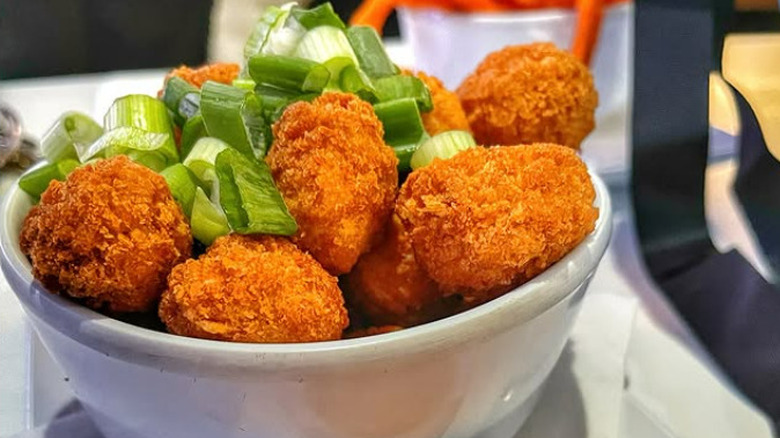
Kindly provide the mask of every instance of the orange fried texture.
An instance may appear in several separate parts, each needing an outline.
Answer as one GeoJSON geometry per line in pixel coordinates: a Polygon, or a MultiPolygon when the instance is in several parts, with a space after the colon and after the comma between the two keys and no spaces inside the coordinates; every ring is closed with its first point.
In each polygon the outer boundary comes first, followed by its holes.
{"type": "Polygon", "coordinates": [[[410,326],[434,319],[438,314],[432,309],[441,297],[436,285],[419,266],[416,262],[409,238],[397,216],[393,214],[387,227],[383,241],[370,252],[362,256],[355,267],[347,276],[348,300],[353,308],[368,318],[374,324],[387,324],[405,326],[410,326]]]}
{"type": "Polygon", "coordinates": [[[221,237],[197,260],[190,260],[174,268],[169,278],[168,289],[163,295],[159,310],[160,317],[172,333],[186,336],[238,342],[307,342],[339,339],[348,322],[347,312],[335,277],[331,276],[309,255],[301,251],[286,238],[270,236],[243,236],[234,234],[221,237]]]}
{"type": "Polygon", "coordinates": [[[463,109],[457,95],[453,92],[447,89],[437,77],[425,73],[421,71],[415,73],[408,70],[403,70],[403,75],[415,76],[424,82],[430,91],[433,104],[433,110],[429,112],[421,114],[424,126],[428,134],[432,136],[444,131],[455,130],[459,130],[470,131],[469,124],[463,109]]]}
{"type": "Polygon", "coordinates": [[[32,261],[33,273],[49,290],[84,299],[87,305],[96,309],[105,308],[118,312],[144,311],[153,308],[165,288],[166,278],[173,267],[191,256],[192,241],[189,226],[180,208],[173,199],[167,184],[161,176],[122,155],[76,169],[69,176],[65,182],[52,181],[42,196],[40,204],[32,208],[25,219],[20,236],[21,249],[32,261]]]}
{"type": "Polygon", "coordinates": [[[558,49],[551,43],[535,43],[527,45],[510,46],[488,55],[471,75],[466,78],[457,91],[477,143],[487,145],[510,145],[546,142],[559,144],[578,149],[582,140],[595,128],[594,115],[598,100],[592,77],[587,67],[571,54],[558,49]]]}
{"type": "Polygon", "coordinates": [[[301,249],[310,252],[333,276],[349,272],[361,254],[367,251],[380,234],[392,208],[397,188],[397,160],[392,149],[384,143],[382,126],[370,105],[353,95],[341,93],[326,93],[311,102],[297,102],[287,108],[278,122],[273,126],[274,142],[266,159],[271,169],[274,179],[299,227],[293,240],[301,249]]]}
{"type": "Polygon", "coordinates": [[[437,283],[443,295],[460,293],[467,303],[483,301],[510,287],[530,279],[558,260],[585,238],[594,228],[599,211],[593,206],[595,193],[585,165],[572,149],[557,145],[537,144],[533,145],[469,149],[448,160],[436,160],[428,166],[412,173],[401,189],[395,210],[411,238],[411,244],[416,260],[431,279],[437,283]]]}
{"type": "Polygon", "coordinates": [[[194,69],[183,65],[169,72],[165,78],[166,83],[170,77],[175,76],[185,80],[196,87],[200,88],[205,82],[209,80],[227,84],[231,84],[233,80],[237,78],[240,68],[238,64],[230,63],[216,63],[204,65],[194,69]]]}

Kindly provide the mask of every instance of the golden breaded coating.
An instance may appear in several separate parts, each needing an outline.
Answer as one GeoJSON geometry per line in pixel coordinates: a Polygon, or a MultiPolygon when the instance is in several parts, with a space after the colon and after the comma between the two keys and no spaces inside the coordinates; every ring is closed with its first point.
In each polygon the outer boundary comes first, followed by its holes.
{"type": "Polygon", "coordinates": [[[409,236],[404,230],[400,220],[396,215],[392,215],[391,220],[387,227],[383,241],[368,253],[363,255],[347,277],[348,300],[353,309],[368,318],[375,325],[395,325],[407,327],[434,319],[436,315],[429,315],[430,309],[441,297],[436,285],[416,263],[409,236]]]}
{"type": "Polygon", "coordinates": [[[273,126],[274,142],[266,159],[275,181],[299,227],[293,239],[302,249],[309,252],[334,276],[349,272],[361,254],[367,251],[380,234],[391,210],[398,184],[397,159],[392,149],[383,142],[383,126],[374,113],[371,105],[350,94],[338,93],[326,93],[311,102],[297,102],[287,108],[278,122],[273,126]]]}
{"type": "Polygon", "coordinates": [[[426,113],[422,113],[422,118],[424,126],[428,134],[432,136],[442,132],[453,130],[462,130],[470,132],[470,126],[458,97],[455,93],[447,89],[437,77],[425,73],[421,71],[415,73],[404,69],[403,74],[417,77],[424,82],[430,91],[433,103],[433,110],[426,113]]]}
{"type": "Polygon", "coordinates": [[[168,280],[168,288],[163,295],[159,309],[160,316],[170,332],[181,335],[225,341],[266,343],[309,342],[340,339],[344,329],[349,323],[343,299],[335,277],[331,276],[309,255],[301,251],[286,238],[271,236],[246,236],[233,234],[221,237],[197,260],[190,260],[174,268],[168,280]]]}
{"type": "Polygon", "coordinates": [[[207,64],[197,68],[191,68],[185,65],[182,65],[168,73],[165,78],[165,82],[171,77],[175,76],[185,80],[199,89],[208,80],[214,81],[230,85],[238,76],[240,68],[238,64],[230,63],[214,63],[212,64],[207,64]]]}
{"type": "Polygon", "coordinates": [[[536,144],[528,146],[515,146],[469,149],[448,160],[436,160],[431,164],[412,173],[401,189],[395,210],[410,235],[416,260],[445,293],[461,293],[466,301],[480,301],[495,295],[495,291],[530,279],[558,260],[585,238],[594,228],[599,211],[593,206],[595,192],[584,164],[572,149],[553,144],[536,144]]]}
{"type": "Polygon", "coordinates": [[[96,309],[106,308],[116,312],[146,311],[154,307],[166,286],[166,279],[172,268],[191,256],[192,240],[189,225],[163,177],[122,155],[74,170],[64,182],[52,181],[42,196],[40,204],[32,208],[25,219],[20,236],[21,250],[31,258],[34,276],[50,290],[85,300],[87,305],[96,309]]]}
{"type": "Polygon", "coordinates": [[[510,46],[487,56],[472,74],[465,79],[457,91],[477,143],[487,145],[510,145],[546,142],[559,144],[578,149],[582,140],[595,128],[594,113],[599,100],[592,77],[586,66],[570,53],[557,49],[552,43],[535,43],[527,45],[510,46]]]}

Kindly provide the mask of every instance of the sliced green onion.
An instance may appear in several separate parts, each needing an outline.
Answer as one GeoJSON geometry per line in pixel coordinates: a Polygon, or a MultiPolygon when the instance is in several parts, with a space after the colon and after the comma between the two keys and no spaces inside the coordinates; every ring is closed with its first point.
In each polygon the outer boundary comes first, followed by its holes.
{"type": "Polygon", "coordinates": [[[432,162],[434,158],[447,159],[452,157],[459,152],[470,148],[477,145],[471,134],[465,131],[454,130],[440,133],[423,142],[413,155],[410,162],[411,168],[415,170],[426,166],[432,162]]]}
{"type": "Polygon", "coordinates": [[[255,55],[249,59],[249,73],[258,84],[266,84],[284,89],[306,92],[320,92],[327,84],[330,78],[330,74],[327,68],[321,64],[310,60],[286,56],[274,55],[255,55]]]}
{"type": "Polygon", "coordinates": [[[312,29],[321,26],[332,26],[343,30],[346,28],[345,24],[335,12],[331,4],[328,2],[310,9],[305,9],[298,7],[293,7],[291,11],[292,16],[306,29],[312,29]]]}
{"type": "Polygon", "coordinates": [[[54,163],[66,159],[77,159],[78,151],[82,151],[87,148],[104,133],[102,127],[90,117],[80,112],[71,111],[63,114],[49,129],[44,135],[41,141],[41,149],[43,154],[49,162],[54,163]]]}
{"type": "Polygon", "coordinates": [[[201,114],[198,113],[187,120],[182,128],[182,131],[180,141],[180,155],[183,159],[186,158],[192,149],[196,141],[201,138],[208,136],[208,134],[201,114]]]}
{"type": "Polygon", "coordinates": [[[284,106],[300,95],[300,92],[295,90],[288,90],[275,87],[268,85],[262,84],[255,87],[255,93],[261,101],[264,110],[271,113],[284,106]]]}
{"type": "Polygon", "coordinates": [[[78,161],[74,159],[67,158],[57,162],[48,164],[43,166],[29,171],[20,177],[18,184],[20,188],[35,199],[38,200],[43,192],[47,189],[52,180],[64,181],[69,173],[81,165],[78,161]]]}
{"type": "Polygon", "coordinates": [[[194,175],[204,188],[205,187],[209,194],[216,197],[219,193],[213,193],[218,183],[215,170],[216,158],[220,152],[229,148],[228,144],[216,138],[210,137],[204,137],[197,141],[183,163],[194,175]]]}
{"type": "Polygon", "coordinates": [[[178,113],[185,121],[189,119],[199,113],[200,109],[200,92],[195,93],[190,93],[186,95],[180,100],[178,108],[178,113]]]}
{"type": "Polygon", "coordinates": [[[351,26],[346,32],[346,36],[359,62],[359,66],[369,77],[376,78],[384,77],[398,74],[399,70],[392,62],[386,52],[379,36],[375,30],[368,26],[351,26]]]}
{"type": "Polygon", "coordinates": [[[260,18],[256,23],[244,47],[244,58],[246,59],[260,52],[263,45],[266,41],[268,35],[271,29],[277,21],[288,13],[288,12],[281,8],[276,6],[269,6],[264,11],[260,18]]]}
{"type": "Polygon", "coordinates": [[[202,87],[201,96],[201,112],[207,131],[210,136],[221,139],[242,153],[259,158],[264,155],[267,141],[265,123],[262,117],[262,109],[253,93],[231,86],[211,81],[207,81],[202,87]]]}
{"type": "Polygon", "coordinates": [[[279,191],[275,185],[268,165],[264,162],[250,159],[232,149],[226,149],[217,156],[216,165],[216,170],[219,181],[220,201],[232,229],[239,233],[246,234],[259,233],[281,235],[293,235],[297,229],[297,224],[290,214],[279,191]]]}
{"type": "Polygon", "coordinates": [[[375,102],[378,100],[376,91],[371,82],[365,74],[353,65],[349,65],[341,71],[339,83],[339,87],[342,91],[358,95],[362,99],[371,102],[375,102]]]}
{"type": "MultiPolygon", "coordinates": [[[[282,16],[280,16],[271,28],[263,45],[259,53],[263,54],[292,55],[298,46],[300,41],[307,31],[295,18],[290,15],[289,7],[282,16]]],[[[290,3],[282,6],[283,9],[291,5],[290,3]]]]}
{"type": "Polygon", "coordinates": [[[412,76],[398,75],[376,79],[373,84],[376,90],[377,99],[381,102],[410,97],[414,98],[418,105],[421,112],[428,112],[433,109],[433,105],[430,91],[426,85],[419,78],[412,76]]]}
{"type": "Polygon", "coordinates": [[[341,77],[344,70],[350,67],[355,68],[356,64],[352,58],[345,56],[338,56],[325,61],[323,65],[327,68],[330,73],[330,80],[326,88],[330,90],[341,90],[341,77]]]}
{"type": "Polygon", "coordinates": [[[225,215],[220,207],[211,202],[203,190],[199,186],[195,190],[190,220],[190,224],[193,236],[199,241],[209,246],[216,238],[230,233],[230,228],[225,215]]]}
{"type": "Polygon", "coordinates": [[[237,78],[232,81],[231,85],[234,87],[244,89],[250,91],[254,91],[256,84],[254,80],[247,78],[237,78]]]}
{"type": "Polygon", "coordinates": [[[106,158],[121,154],[127,155],[134,160],[155,170],[159,171],[179,161],[178,152],[173,137],[171,122],[166,105],[162,102],[150,96],[137,94],[126,96],[116,99],[104,117],[104,125],[107,132],[101,137],[88,149],[84,155],[78,156],[82,162],[95,157],[106,158]]]}
{"type": "Polygon", "coordinates": [[[421,138],[425,132],[419,110],[415,99],[411,98],[404,98],[387,102],[379,103],[374,105],[374,110],[384,127],[384,139],[386,143],[392,146],[399,146],[417,143],[421,138]]]}
{"type": "Polygon", "coordinates": [[[398,171],[407,171],[411,169],[411,159],[416,150],[418,149],[421,144],[421,142],[398,146],[393,146],[392,148],[395,154],[399,161],[398,166],[398,171]]]}
{"type": "Polygon", "coordinates": [[[125,155],[133,160],[158,172],[179,161],[178,154],[169,134],[150,132],[134,127],[120,127],[107,132],[78,157],[82,163],[95,158],[107,158],[119,155],[125,155]]]}
{"type": "Polygon", "coordinates": [[[193,202],[195,197],[195,193],[198,186],[196,178],[188,168],[180,163],[178,163],[165,169],[160,173],[165,179],[169,187],[174,198],[179,204],[187,217],[191,217],[193,202]]]}
{"type": "Polygon", "coordinates": [[[358,65],[358,60],[345,34],[341,29],[331,26],[320,26],[308,31],[301,40],[294,54],[294,56],[314,61],[320,63],[324,63],[334,58],[343,57],[349,58],[356,65],[358,65]]]}
{"type": "MultiPolygon", "coordinates": [[[[191,95],[199,96],[199,90],[191,84],[183,79],[174,76],[168,79],[165,85],[161,99],[166,106],[174,114],[174,122],[179,126],[183,125],[186,120],[192,115],[192,107],[191,102],[197,102],[198,99],[194,99],[190,97],[189,102],[185,102],[183,109],[186,114],[182,114],[180,110],[180,104],[186,96],[191,95]]],[[[195,106],[195,112],[197,112],[197,106],[195,106]]]]}
{"type": "Polygon", "coordinates": [[[168,111],[164,103],[148,95],[135,94],[129,95],[116,99],[104,117],[104,126],[106,131],[121,127],[133,127],[141,129],[148,132],[157,133],[162,133],[172,135],[171,121],[168,115],[168,111]]]}

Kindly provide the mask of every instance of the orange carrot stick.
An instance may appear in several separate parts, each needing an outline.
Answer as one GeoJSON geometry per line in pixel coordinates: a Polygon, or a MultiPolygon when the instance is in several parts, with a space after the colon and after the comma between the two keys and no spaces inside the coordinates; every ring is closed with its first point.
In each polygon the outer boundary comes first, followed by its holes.
{"type": "Polygon", "coordinates": [[[578,15],[575,36],[572,47],[573,54],[579,58],[585,65],[589,64],[599,33],[603,9],[603,0],[576,0],[576,6],[578,15]]]}

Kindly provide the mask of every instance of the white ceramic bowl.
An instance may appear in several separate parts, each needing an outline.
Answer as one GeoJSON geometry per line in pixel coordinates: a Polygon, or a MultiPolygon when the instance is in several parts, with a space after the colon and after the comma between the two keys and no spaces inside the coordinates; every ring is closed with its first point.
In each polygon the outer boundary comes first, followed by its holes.
{"type": "Polygon", "coordinates": [[[422,326],[365,338],[306,344],[239,344],[181,337],[153,331],[114,320],[44,290],[31,276],[29,261],[19,251],[18,238],[21,223],[31,204],[27,196],[15,187],[10,190],[2,207],[0,229],[3,271],[48,351],[68,376],[74,392],[107,438],[204,437],[334,437],[510,437],[519,429],[533,407],[542,386],[561,353],[589,281],[605,251],[610,237],[612,213],[607,189],[598,177],[593,176],[600,215],[595,231],[563,259],[530,282],[501,297],[469,311],[422,326]]]}
{"type": "MultiPolygon", "coordinates": [[[[436,9],[410,8],[399,8],[399,23],[403,37],[409,42],[414,53],[415,67],[439,77],[449,89],[456,89],[465,77],[473,71],[486,55],[510,45],[549,41],[564,49],[570,48],[576,23],[576,14],[573,10],[555,9],[524,11],[511,11],[496,13],[452,13],[436,9]]],[[[608,7],[603,14],[600,35],[594,49],[591,66],[600,100],[596,115],[600,120],[622,109],[627,101],[633,9],[630,2],[608,7]]]]}

